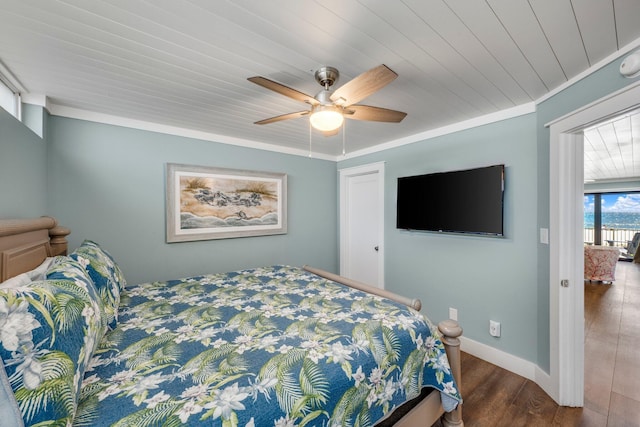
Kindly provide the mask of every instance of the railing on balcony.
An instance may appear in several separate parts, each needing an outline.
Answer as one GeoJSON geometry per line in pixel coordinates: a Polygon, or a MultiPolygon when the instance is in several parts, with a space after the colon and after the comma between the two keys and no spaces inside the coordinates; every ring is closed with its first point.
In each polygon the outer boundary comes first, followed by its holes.
{"type": "MultiPolygon", "coordinates": [[[[608,228],[601,228],[602,244],[605,245],[621,247],[626,247],[629,241],[631,241],[636,232],[640,232],[640,230],[634,229],[608,228]]],[[[594,244],[594,228],[584,228],[584,242],[588,244],[594,244]]]]}

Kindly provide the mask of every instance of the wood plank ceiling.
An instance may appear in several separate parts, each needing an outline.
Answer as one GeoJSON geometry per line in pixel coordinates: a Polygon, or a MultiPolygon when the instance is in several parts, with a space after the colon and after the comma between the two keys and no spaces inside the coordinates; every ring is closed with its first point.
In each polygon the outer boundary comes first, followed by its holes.
{"type": "MultiPolygon", "coordinates": [[[[640,41],[640,0],[501,0],[469,1],[447,0],[273,0],[267,1],[245,0],[0,0],[0,60],[29,95],[46,95],[55,114],[98,113],[220,136],[220,140],[274,145],[293,152],[305,152],[309,143],[309,120],[301,118],[259,126],[252,122],[309,107],[246,81],[248,77],[259,75],[312,95],[321,90],[312,73],[321,66],[332,65],[341,71],[338,87],[367,70],[384,63],[400,75],[396,80],[365,100],[365,104],[408,112],[400,124],[348,121],[346,129],[347,150],[352,152],[407,138],[437,128],[532,103],[614,54],[636,48],[640,41]]],[[[314,134],[313,152],[338,157],[342,149],[342,135],[327,137],[314,134]]]]}
{"type": "Polygon", "coordinates": [[[628,178],[640,179],[640,110],[634,110],[585,130],[584,135],[584,157],[585,181],[591,182],[596,181],[600,182],[613,181],[628,178]]]}

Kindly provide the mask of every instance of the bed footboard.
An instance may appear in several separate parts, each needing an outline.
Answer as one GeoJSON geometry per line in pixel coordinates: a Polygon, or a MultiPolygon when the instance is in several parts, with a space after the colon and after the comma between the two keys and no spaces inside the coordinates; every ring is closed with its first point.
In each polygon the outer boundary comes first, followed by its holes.
{"type": "MultiPolygon", "coordinates": [[[[463,427],[462,412],[462,405],[458,405],[454,411],[445,413],[440,402],[439,395],[433,393],[403,417],[398,426],[429,426],[443,414],[442,423],[444,427],[463,427]],[[437,400],[433,398],[437,396],[437,400]]],[[[438,326],[453,375],[457,385],[461,388],[461,371],[460,338],[463,331],[457,321],[448,319],[440,322],[438,326]]],[[[320,276],[348,286],[393,300],[419,311],[422,305],[420,300],[408,298],[383,289],[378,288],[319,269],[304,265],[303,269],[320,276]]]]}
{"type": "Polygon", "coordinates": [[[413,299],[398,295],[392,292],[363,283],[319,269],[305,265],[303,269],[317,275],[353,288],[367,292],[387,298],[405,305],[418,311],[420,311],[422,305],[419,299],[413,299]]]}

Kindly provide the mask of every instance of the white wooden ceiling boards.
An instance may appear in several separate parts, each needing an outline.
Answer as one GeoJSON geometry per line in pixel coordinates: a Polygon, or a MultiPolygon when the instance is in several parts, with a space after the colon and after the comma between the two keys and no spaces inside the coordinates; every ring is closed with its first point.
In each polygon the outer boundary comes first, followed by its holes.
{"type": "Polygon", "coordinates": [[[640,110],[635,110],[584,131],[584,161],[585,181],[609,181],[630,178],[638,179],[640,175],[640,110]]]}
{"type": "MultiPolygon", "coordinates": [[[[119,117],[141,126],[155,124],[170,131],[187,130],[195,136],[232,143],[274,146],[279,150],[301,153],[308,149],[309,120],[302,118],[259,126],[252,123],[273,116],[306,109],[305,105],[246,81],[250,76],[263,76],[313,96],[320,89],[312,74],[324,64],[336,67],[342,75],[335,88],[381,63],[393,69],[400,77],[361,103],[407,112],[407,117],[399,124],[348,120],[346,131],[347,150],[352,153],[403,140],[442,127],[534,103],[607,59],[640,47],[640,1],[636,0],[315,0],[0,0],[0,61],[20,81],[26,100],[47,98],[52,114],[116,121],[119,117]]],[[[328,138],[315,133],[313,151],[337,159],[342,151],[342,133],[328,138]]],[[[592,150],[590,159],[597,164],[597,150],[592,150]]]]}

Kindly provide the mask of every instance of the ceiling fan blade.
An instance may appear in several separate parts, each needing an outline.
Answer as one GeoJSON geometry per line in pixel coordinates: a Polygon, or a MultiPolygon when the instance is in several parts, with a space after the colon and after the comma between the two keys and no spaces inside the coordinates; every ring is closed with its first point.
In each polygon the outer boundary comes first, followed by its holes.
{"type": "Polygon", "coordinates": [[[354,104],[371,95],[394,80],[399,75],[383,64],[361,74],[343,85],[334,91],[330,98],[334,102],[338,105],[347,106],[354,104]]]}
{"type": "Polygon", "coordinates": [[[403,112],[383,108],[364,105],[351,105],[344,110],[344,117],[349,119],[369,121],[388,122],[393,122],[397,123],[402,121],[407,114],[403,112]]]}
{"type": "Polygon", "coordinates": [[[280,121],[289,119],[298,118],[309,114],[311,112],[307,111],[301,111],[299,112],[289,113],[273,117],[255,122],[253,123],[256,124],[262,125],[264,124],[268,124],[280,121]]]}
{"type": "Polygon", "coordinates": [[[300,101],[307,103],[311,105],[315,105],[319,103],[315,98],[311,96],[276,82],[260,76],[257,76],[248,78],[248,80],[256,84],[286,96],[294,99],[300,101]]]}

